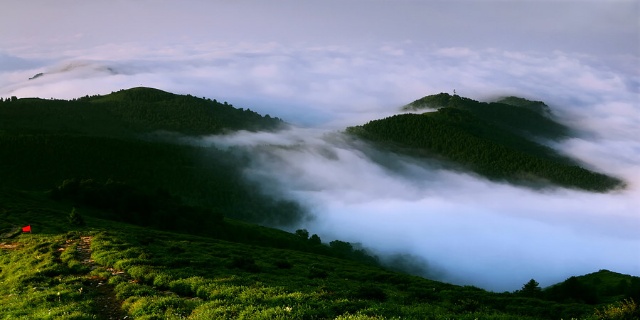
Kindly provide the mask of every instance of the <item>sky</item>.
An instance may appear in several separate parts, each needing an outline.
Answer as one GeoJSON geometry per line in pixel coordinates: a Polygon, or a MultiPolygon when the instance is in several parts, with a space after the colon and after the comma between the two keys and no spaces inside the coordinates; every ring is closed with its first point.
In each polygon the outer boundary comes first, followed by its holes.
{"type": "Polygon", "coordinates": [[[222,137],[203,137],[200,142],[215,146],[242,145],[255,154],[255,160],[245,173],[246,178],[264,186],[265,192],[301,203],[315,218],[302,226],[326,240],[337,239],[361,243],[384,256],[397,253],[410,255],[425,266],[424,274],[460,284],[470,284],[493,290],[516,290],[533,277],[544,286],[602,268],[640,276],[640,192],[637,184],[640,174],[640,1],[468,1],[352,0],[294,1],[166,1],[37,1],[0,0],[0,97],[74,98],[142,86],[215,99],[284,119],[295,127],[279,134],[239,134],[222,137]],[[564,189],[532,190],[494,182],[397,155],[380,154],[367,145],[348,140],[339,133],[343,128],[397,113],[399,107],[426,95],[452,91],[483,102],[510,94],[547,102],[557,119],[575,129],[576,137],[550,144],[592,168],[624,178],[628,189],[608,194],[593,194],[564,189]],[[254,148],[265,143],[287,148],[254,148]]]}

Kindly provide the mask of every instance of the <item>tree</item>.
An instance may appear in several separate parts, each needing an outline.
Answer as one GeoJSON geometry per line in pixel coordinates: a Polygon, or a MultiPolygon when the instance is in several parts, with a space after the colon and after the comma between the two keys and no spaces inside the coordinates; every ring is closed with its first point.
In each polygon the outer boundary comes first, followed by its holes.
{"type": "Polygon", "coordinates": [[[518,291],[519,294],[528,297],[539,297],[541,293],[541,289],[538,282],[533,279],[530,280],[530,281],[523,285],[522,289],[518,291]]]}
{"type": "Polygon", "coordinates": [[[309,242],[313,245],[318,245],[322,244],[320,237],[316,234],[314,234],[309,238],[309,242]]]}
{"type": "Polygon", "coordinates": [[[68,220],[70,224],[77,226],[83,226],[86,224],[85,223],[82,217],[79,213],[78,214],[75,207],[74,207],[68,217],[68,220]]]}
{"type": "Polygon", "coordinates": [[[347,257],[352,254],[353,250],[353,246],[348,242],[341,241],[339,240],[334,240],[329,243],[329,245],[333,252],[343,257],[347,257]]]}
{"type": "Polygon", "coordinates": [[[309,232],[305,229],[299,229],[295,231],[295,234],[305,240],[308,240],[309,238],[309,232]]]}

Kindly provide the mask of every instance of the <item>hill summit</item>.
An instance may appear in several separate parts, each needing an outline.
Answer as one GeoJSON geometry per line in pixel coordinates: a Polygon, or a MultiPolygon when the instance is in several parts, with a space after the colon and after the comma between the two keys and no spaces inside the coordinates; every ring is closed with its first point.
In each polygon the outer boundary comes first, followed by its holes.
{"type": "Polygon", "coordinates": [[[550,108],[543,101],[532,101],[522,98],[512,96],[503,98],[495,102],[481,102],[456,95],[450,95],[446,93],[440,93],[433,95],[429,95],[414,101],[401,108],[404,111],[418,111],[427,109],[454,108],[471,112],[472,114],[485,122],[498,126],[518,134],[528,134],[548,139],[561,139],[569,136],[570,132],[569,128],[555,121],[550,108]]]}
{"type": "Polygon", "coordinates": [[[538,142],[545,139],[561,140],[571,135],[569,128],[555,121],[548,106],[542,102],[513,97],[509,97],[496,102],[486,103],[455,95],[441,93],[421,98],[403,107],[401,111],[428,111],[421,114],[409,113],[396,115],[383,119],[371,121],[363,125],[349,128],[347,132],[376,143],[381,147],[419,156],[440,159],[458,168],[472,171],[493,180],[503,180],[535,187],[555,185],[592,191],[604,192],[623,187],[625,183],[616,178],[584,168],[578,160],[567,157],[555,150],[538,142]]]}

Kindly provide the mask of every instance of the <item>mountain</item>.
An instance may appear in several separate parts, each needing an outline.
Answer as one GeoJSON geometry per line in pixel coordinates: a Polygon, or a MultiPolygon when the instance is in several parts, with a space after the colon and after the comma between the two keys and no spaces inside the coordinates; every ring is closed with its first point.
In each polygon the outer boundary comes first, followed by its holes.
{"type": "Polygon", "coordinates": [[[407,105],[402,108],[403,111],[418,111],[426,109],[454,108],[468,111],[478,118],[487,123],[498,126],[515,134],[532,136],[549,139],[561,139],[570,135],[570,130],[565,126],[553,120],[551,109],[544,102],[538,101],[532,101],[516,97],[507,97],[495,102],[488,103],[480,102],[467,98],[456,95],[450,95],[446,93],[426,96],[407,105]]]}
{"type": "MultiPolygon", "coordinates": [[[[0,103],[0,319],[253,319],[447,319],[532,319],[637,317],[637,277],[602,271],[572,279],[541,290],[533,279],[516,292],[495,293],[469,286],[458,286],[387,270],[364,246],[336,240],[327,243],[303,229],[292,233],[267,227],[271,224],[281,226],[306,217],[297,203],[271,199],[243,178],[242,171],[251,155],[232,148],[225,150],[177,142],[202,134],[222,134],[236,130],[277,130],[286,124],[279,119],[265,116],[225,103],[148,88],[133,88],[102,96],[87,96],[74,100],[12,99],[0,103]],[[596,294],[576,295],[586,288],[596,294]]],[[[447,108],[429,121],[447,124],[439,128],[469,134],[567,165],[574,163],[498,125],[479,122],[471,111],[447,108]]]]}
{"type": "Polygon", "coordinates": [[[88,96],[71,100],[19,99],[10,103],[5,103],[0,111],[0,127],[7,132],[35,133],[40,132],[111,137],[120,137],[159,131],[169,131],[186,135],[197,135],[218,134],[229,131],[242,130],[276,130],[286,125],[281,119],[261,115],[248,109],[235,108],[231,105],[213,100],[195,97],[190,95],[179,95],[151,88],[138,87],[116,92],[102,96],[88,96]]]}
{"type": "Polygon", "coordinates": [[[294,223],[303,217],[302,210],[296,203],[272,199],[260,193],[242,177],[243,164],[248,161],[245,155],[235,150],[224,150],[192,144],[176,143],[179,138],[198,135],[219,134],[236,130],[276,130],[287,125],[282,120],[258,114],[248,109],[238,109],[227,103],[185,95],[178,95],[151,88],[133,88],[102,96],[88,96],[71,100],[17,99],[0,102],[0,172],[2,186],[25,190],[45,190],[57,186],[70,179],[89,180],[104,183],[110,180],[125,183],[150,193],[166,191],[182,198],[187,202],[211,208],[215,211],[257,223],[285,225],[294,223]]]}
{"type": "Polygon", "coordinates": [[[610,303],[621,300],[627,297],[633,297],[635,300],[640,301],[640,277],[627,275],[614,272],[607,270],[600,270],[600,271],[585,275],[579,276],[573,276],[562,282],[544,289],[544,292],[547,298],[560,302],[568,302],[579,301],[592,304],[599,303],[610,303]]]}
{"type": "Polygon", "coordinates": [[[624,183],[619,179],[583,168],[577,160],[571,159],[540,143],[538,139],[561,139],[569,134],[570,130],[549,117],[546,105],[540,102],[530,102],[526,100],[512,97],[495,103],[484,103],[461,97],[442,94],[424,97],[404,107],[403,110],[421,110],[425,108],[436,109],[420,114],[409,113],[396,115],[383,119],[371,121],[361,126],[351,127],[345,130],[349,133],[376,143],[382,147],[422,157],[437,158],[463,169],[472,171],[493,180],[505,180],[537,187],[542,187],[550,184],[591,191],[604,192],[623,187],[624,183]]]}

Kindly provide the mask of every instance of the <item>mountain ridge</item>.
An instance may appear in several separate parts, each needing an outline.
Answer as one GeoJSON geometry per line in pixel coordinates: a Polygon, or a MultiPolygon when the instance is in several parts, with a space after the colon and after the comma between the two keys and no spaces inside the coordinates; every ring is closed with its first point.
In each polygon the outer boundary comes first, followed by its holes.
{"type": "Polygon", "coordinates": [[[492,180],[505,180],[520,184],[549,185],[546,181],[559,186],[601,192],[616,190],[625,186],[624,182],[617,178],[583,168],[577,160],[567,157],[548,147],[537,142],[537,139],[563,139],[571,132],[568,128],[540,112],[546,113],[543,102],[533,102],[519,98],[508,98],[507,103],[484,103],[455,95],[441,93],[419,99],[402,108],[403,111],[433,109],[421,114],[406,113],[370,121],[363,125],[347,128],[346,132],[376,143],[381,147],[423,157],[438,157],[456,164],[467,170],[472,171],[492,180]],[[531,105],[534,109],[512,104],[531,105]]]}
{"type": "Polygon", "coordinates": [[[495,102],[481,102],[456,95],[450,95],[446,93],[441,93],[433,95],[429,95],[414,101],[402,107],[401,111],[418,111],[426,109],[437,109],[445,107],[455,108],[469,111],[482,120],[498,125],[521,135],[529,134],[543,138],[556,140],[561,139],[571,134],[569,128],[555,121],[550,108],[543,101],[532,101],[522,98],[512,96],[503,98],[495,102]]]}

